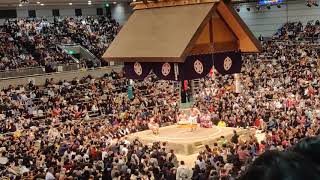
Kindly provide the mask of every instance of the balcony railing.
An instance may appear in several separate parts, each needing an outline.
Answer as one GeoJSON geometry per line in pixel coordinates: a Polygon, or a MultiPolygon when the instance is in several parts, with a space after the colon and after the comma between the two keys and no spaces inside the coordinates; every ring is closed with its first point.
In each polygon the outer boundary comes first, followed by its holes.
{"type": "Polygon", "coordinates": [[[11,77],[28,76],[28,75],[39,74],[43,74],[45,73],[45,69],[43,67],[39,66],[40,67],[34,67],[18,69],[6,70],[4,70],[0,71],[0,79],[11,77]]]}
{"type": "MultiPolygon", "coordinates": [[[[20,69],[4,70],[0,71],[0,79],[3,79],[15,77],[23,77],[33,75],[39,75],[49,73],[51,72],[46,72],[45,67],[41,66],[37,66],[39,67],[22,68],[20,69]]],[[[78,63],[74,63],[72,64],[64,64],[56,65],[54,71],[60,72],[67,71],[72,71],[77,70],[82,68],[82,65],[78,63]]]]}

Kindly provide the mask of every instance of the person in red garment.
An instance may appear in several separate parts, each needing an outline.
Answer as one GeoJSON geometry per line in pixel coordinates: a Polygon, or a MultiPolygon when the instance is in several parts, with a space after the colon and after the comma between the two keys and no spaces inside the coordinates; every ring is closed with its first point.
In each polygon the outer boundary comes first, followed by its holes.
{"type": "Polygon", "coordinates": [[[260,116],[255,120],[254,125],[257,129],[263,130],[264,128],[264,121],[263,120],[260,116]]]}

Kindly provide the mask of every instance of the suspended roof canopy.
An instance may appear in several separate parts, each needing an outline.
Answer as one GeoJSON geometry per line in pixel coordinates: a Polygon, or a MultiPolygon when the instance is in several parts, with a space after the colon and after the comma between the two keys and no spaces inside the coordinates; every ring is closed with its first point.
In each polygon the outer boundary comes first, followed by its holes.
{"type": "Polygon", "coordinates": [[[187,56],[239,50],[242,52],[260,52],[262,48],[260,44],[245,24],[231,6],[226,4],[222,1],[216,0],[190,0],[178,1],[161,1],[144,3],[140,2],[134,4],[134,12],[118,34],[104,54],[103,59],[110,61],[135,62],[184,62],[187,56]]]}

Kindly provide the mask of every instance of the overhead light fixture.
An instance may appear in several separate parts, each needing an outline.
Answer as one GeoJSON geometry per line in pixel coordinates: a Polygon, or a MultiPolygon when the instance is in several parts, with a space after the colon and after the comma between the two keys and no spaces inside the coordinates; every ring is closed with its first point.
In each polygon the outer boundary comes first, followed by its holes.
{"type": "Polygon", "coordinates": [[[69,3],[69,5],[72,5],[74,3],[69,3]]]}
{"type": "Polygon", "coordinates": [[[22,4],[20,4],[17,6],[22,7],[22,4]]]}
{"type": "Polygon", "coordinates": [[[258,11],[262,8],[258,5],[257,4],[256,8],[258,11]]]}
{"type": "Polygon", "coordinates": [[[117,4],[118,3],[114,1],[113,4],[117,4]]]}
{"type": "Polygon", "coordinates": [[[88,5],[91,5],[91,2],[88,2],[88,5]]]}
{"type": "Polygon", "coordinates": [[[20,0],[20,3],[23,4],[29,4],[29,0],[20,0]]]}
{"type": "Polygon", "coordinates": [[[38,4],[40,4],[39,0],[37,3],[38,4]]]}
{"type": "Polygon", "coordinates": [[[42,6],[44,6],[44,4],[39,4],[42,6]]]}
{"type": "Polygon", "coordinates": [[[310,7],[313,6],[309,3],[311,2],[306,2],[306,6],[310,7]]]}

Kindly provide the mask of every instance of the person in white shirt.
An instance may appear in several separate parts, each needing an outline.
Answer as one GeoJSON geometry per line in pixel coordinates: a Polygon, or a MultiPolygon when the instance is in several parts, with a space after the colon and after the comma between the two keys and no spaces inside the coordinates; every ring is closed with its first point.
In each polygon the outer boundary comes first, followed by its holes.
{"type": "Polygon", "coordinates": [[[86,152],[86,154],[84,154],[83,158],[85,162],[89,162],[89,156],[86,152]]]}
{"type": "Polygon", "coordinates": [[[125,145],[130,146],[131,142],[129,141],[127,137],[124,137],[124,144],[127,144],[125,145]]]}
{"type": "Polygon", "coordinates": [[[182,162],[181,160],[180,165],[177,169],[176,176],[176,180],[185,180],[189,179],[190,175],[190,171],[188,167],[185,164],[183,160],[182,162]]]}
{"type": "Polygon", "coordinates": [[[0,164],[3,165],[7,164],[8,160],[9,161],[7,157],[6,156],[6,152],[5,154],[6,148],[5,147],[1,147],[1,149],[0,147],[1,151],[3,151],[1,156],[0,157],[0,164]]]}
{"type": "Polygon", "coordinates": [[[47,172],[45,178],[45,180],[55,180],[56,179],[54,175],[53,176],[54,172],[54,169],[51,167],[50,167],[47,172]]]}
{"type": "Polygon", "coordinates": [[[125,155],[126,156],[128,152],[128,149],[126,144],[125,143],[121,149],[121,154],[125,155]]]}
{"type": "Polygon", "coordinates": [[[203,160],[201,156],[198,156],[198,158],[195,163],[199,166],[201,170],[205,170],[206,168],[206,162],[203,160]]]}

